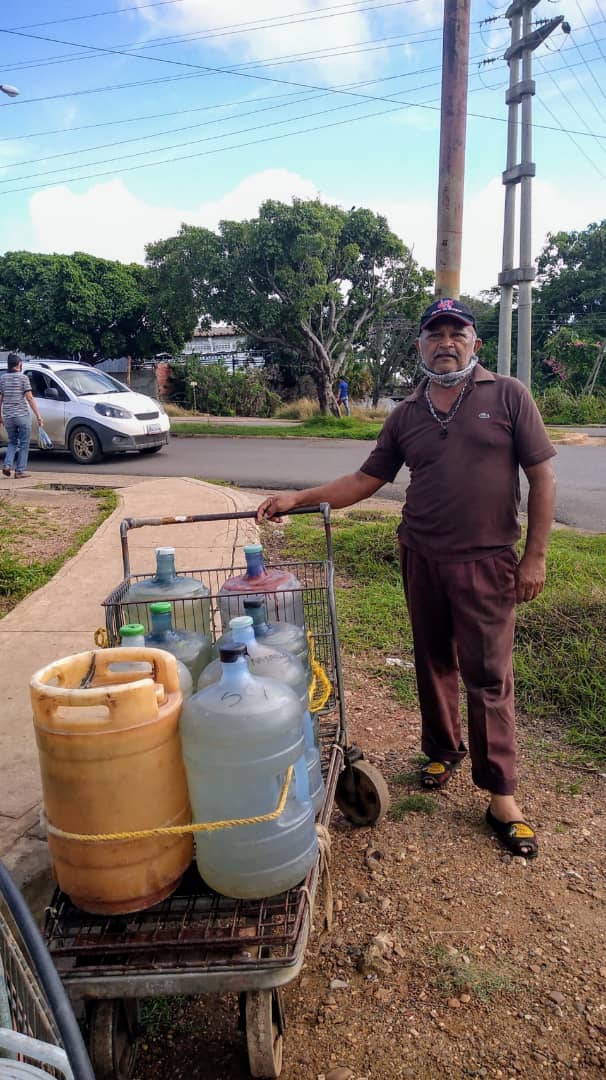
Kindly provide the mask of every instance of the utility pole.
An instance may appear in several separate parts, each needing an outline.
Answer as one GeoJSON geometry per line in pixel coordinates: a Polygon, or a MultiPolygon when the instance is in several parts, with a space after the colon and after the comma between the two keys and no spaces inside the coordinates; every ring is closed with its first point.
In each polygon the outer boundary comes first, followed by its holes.
{"type": "Polygon", "coordinates": [[[445,0],[444,10],[441,107],[441,120],[435,291],[436,299],[445,296],[459,298],[460,292],[466,129],[469,53],[470,14],[471,0],[445,0]]]}
{"type": "Polygon", "coordinates": [[[510,77],[506,100],[508,107],[507,151],[506,168],[502,176],[505,192],[502,270],[498,279],[501,290],[498,355],[497,367],[500,374],[510,375],[511,369],[513,287],[518,285],[518,312],[517,377],[530,389],[531,381],[532,286],[535,274],[532,258],[532,180],[536,173],[536,166],[532,159],[532,99],[537,89],[532,77],[532,53],[563,21],[563,16],[555,17],[532,31],[532,12],[540,0],[513,0],[506,13],[511,25],[511,43],[504,56],[510,67],[510,77]],[[519,266],[515,267],[516,188],[520,184],[519,266]],[[519,106],[522,110],[520,141],[519,106]]]}

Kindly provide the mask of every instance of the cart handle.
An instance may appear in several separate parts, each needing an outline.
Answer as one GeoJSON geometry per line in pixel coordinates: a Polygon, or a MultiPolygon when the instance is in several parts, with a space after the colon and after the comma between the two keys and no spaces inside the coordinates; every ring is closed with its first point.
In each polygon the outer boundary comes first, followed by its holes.
{"type": "MultiPolygon", "coordinates": [[[[252,519],[256,518],[257,510],[219,514],[201,515],[184,515],[141,519],[129,518],[123,519],[120,525],[120,534],[124,575],[125,579],[130,578],[131,574],[127,534],[130,530],[149,526],[153,527],[169,525],[230,521],[252,519]]],[[[324,521],[328,559],[332,562],[333,556],[332,539],[330,523],[331,508],[329,503],[324,502],[313,506],[296,508],[288,512],[290,515],[301,514],[321,514],[324,521]]]]}

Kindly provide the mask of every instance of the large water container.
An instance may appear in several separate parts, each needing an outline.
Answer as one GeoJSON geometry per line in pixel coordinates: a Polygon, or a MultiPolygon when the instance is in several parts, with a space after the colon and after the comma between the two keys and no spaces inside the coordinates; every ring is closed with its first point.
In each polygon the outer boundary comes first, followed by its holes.
{"type": "Polygon", "coordinates": [[[191,697],[183,708],[180,728],[195,822],[209,822],[269,814],[277,807],[289,765],[295,767],[284,812],[274,821],[196,834],[196,859],[201,876],[215,891],[231,897],[250,899],[272,896],[301,882],[313,865],[317,852],[313,807],[309,799],[304,762],[303,712],[298,698],[290,688],[274,680],[253,676],[248,669],[245,646],[239,645],[220,651],[221,680],[191,697]]]}
{"type": "Polygon", "coordinates": [[[202,671],[212,659],[212,645],[209,637],[205,634],[184,630],[174,630],[172,623],[172,605],[168,602],[161,601],[150,604],[150,609],[152,624],[152,632],[146,636],[145,642],[148,647],[164,649],[176,657],[178,661],[186,667],[195,686],[202,671]]]}
{"type": "Polygon", "coordinates": [[[262,546],[258,543],[244,546],[244,553],[247,567],[245,574],[231,577],[224,583],[219,592],[219,606],[223,631],[227,630],[230,619],[243,614],[243,597],[265,600],[270,619],[275,622],[286,621],[304,628],[305,624],[301,584],[291,571],[275,568],[265,568],[262,546]]]}
{"type": "Polygon", "coordinates": [[[144,623],[146,633],[151,631],[151,618],[147,604],[158,601],[173,601],[173,628],[210,634],[210,610],[209,589],[200,581],[193,578],[177,575],[175,567],[175,549],[171,547],[158,547],[156,551],[156,572],[153,577],[134,582],[130,585],[122,603],[125,607],[124,623],[144,623]]]}
{"type": "MultiPolygon", "coordinates": [[[[266,646],[256,640],[251,616],[239,616],[230,621],[231,640],[225,635],[226,647],[242,644],[246,646],[248,667],[253,675],[274,679],[290,687],[297,696],[304,714],[305,756],[310,793],[315,813],[319,813],[324,797],[324,782],[322,777],[320,751],[316,739],[316,732],[309,709],[308,685],[304,670],[299,660],[285,651],[266,646]]],[[[207,666],[201,675],[197,685],[198,691],[218,682],[223,672],[221,661],[217,659],[207,666]]]]}
{"type": "MultiPolygon", "coordinates": [[[[121,646],[127,648],[145,649],[147,645],[143,624],[126,624],[120,628],[121,646]]],[[[184,699],[192,695],[194,684],[190,673],[183,663],[177,660],[177,670],[180,689],[184,699]]],[[[110,667],[111,672],[120,672],[137,671],[148,674],[152,671],[151,665],[147,662],[140,661],[138,662],[123,662],[113,663],[110,667]]]]}
{"type": "Polygon", "coordinates": [[[285,650],[299,659],[303,666],[310,684],[312,675],[307,634],[305,629],[295,624],[284,621],[269,623],[267,616],[267,606],[264,600],[252,599],[244,599],[243,603],[244,613],[252,618],[255,637],[262,644],[279,649],[285,650]]]}
{"type": "MultiPolygon", "coordinates": [[[[116,648],[82,653],[56,662],[37,672],[31,680],[31,696],[46,815],[50,826],[65,832],[90,835],[141,830],[190,824],[191,815],[178,727],[182,701],[174,658],[164,651],[116,648]],[[151,663],[151,678],[138,671],[111,672],[112,662],[151,663]]],[[[76,905],[92,913],[117,914],[140,910],[154,905],[173,891],[192,859],[192,835],[155,836],[147,839],[93,842],[58,837],[49,828],[48,841],[55,879],[76,905]]]]}

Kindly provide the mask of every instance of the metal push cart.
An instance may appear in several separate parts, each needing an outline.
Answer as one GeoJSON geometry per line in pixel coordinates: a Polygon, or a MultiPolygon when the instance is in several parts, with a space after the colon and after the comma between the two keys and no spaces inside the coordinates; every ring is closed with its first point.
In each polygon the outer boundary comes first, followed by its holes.
{"type": "MultiPolygon", "coordinates": [[[[125,1080],[133,1074],[136,1051],[138,1000],[158,996],[237,992],[240,996],[240,1020],[246,1034],[250,1070],[253,1077],[277,1077],[281,1073],[284,1021],[280,988],[298,976],[303,963],[317,891],[326,864],[321,854],[303,885],[268,899],[253,901],[233,900],[214,893],[201,881],[193,865],[174,894],[151,909],[126,916],[95,916],[78,911],[64,894],[56,892],[44,927],[49,949],[71,998],[86,1001],[90,1051],[97,1080],[125,1080]]],[[[316,659],[330,678],[331,693],[319,715],[319,731],[326,793],[317,823],[327,828],[334,802],[354,824],[367,825],[377,822],[388,807],[387,786],[378,770],[365,761],[361,750],[348,743],[335,603],[333,555],[329,505],[297,511],[322,515],[327,557],[319,561],[286,564],[300,582],[306,625],[312,634],[316,659]]],[[[104,602],[108,643],[119,643],[119,626],[134,619],[133,603],[124,604],[129,585],[144,576],[131,573],[127,533],[135,528],[252,519],[254,512],[147,519],[125,519],[121,525],[124,580],[104,602]]],[[[212,632],[215,637],[220,633],[218,594],[223,581],[238,568],[181,571],[184,575],[202,580],[210,590],[212,632]]],[[[136,617],[143,623],[147,613],[141,610],[136,617]]],[[[176,615],[182,601],[172,602],[176,615]]]]}
{"type": "Polygon", "coordinates": [[[22,1077],[54,1077],[61,1080],[94,1080],[94,1074],[69,1000],[50,958],[39,930],[22,896],[5,866],[0,862],[0,1079],[17,1080],[22,1077]]]}

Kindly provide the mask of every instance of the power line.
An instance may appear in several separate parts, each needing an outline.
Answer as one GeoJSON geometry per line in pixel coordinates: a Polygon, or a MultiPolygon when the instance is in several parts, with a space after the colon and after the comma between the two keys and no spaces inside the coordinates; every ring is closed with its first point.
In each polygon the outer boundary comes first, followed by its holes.
{"type": "MultiPolygon", "coordinates": [[[[346,0],[346,2],[318,9],[312,14],[306,11],[293,13],[272,19],[249,20],[211,29],[166,37],[147,38],[142,42],[138,40],[107,47],[111,50],[128,50],[129,55],[136,55],[137,50],[144,48],[158,48],[189,43],[200,40],[213,40],[217,38],[255,32],[267,29],[276,29],[353,14],[378,11],[385,8],[398,7],[421,2],[421,0],[373,0],[365,5],[355,4],[353,0],[346,0]]],[[[42,57],[35,61],[28,61],[2,70],[12,71],[47,66],[81,60],[87,58],[80,53],[70,53],[57,56],[42,57]]],[[[88,46],[32,35],[25,35],[41,41],[56,41],[81,49],[88,46]]]]}
{"type": "Polygon", "coordinates": [[[87,15],[74,16],[42,22],[21,25],[7,28],[17,30],[32,29],[41,27],[91,19],[111,15],[121,15],[130,11],[139,11],[143,9],[171,5],[182,2],[182,0],[154,0],[156,2],[137,4],[128,7],[111,9],[99,12],[94,12],[87,15]]]}
{"type": "Polygon", "coordinates": [[[597,79],[592,69],[587,60],[580,51],[580,49],[575,37],[572,37],[572,42],[582,58],[585,65],[600,94],[606,98],[606,95],[601,85],[597,79]]]}
{"type": "MultiPolygon", "coordinates": [[[[196,159],[234,150],[246,148],[305,134],[316,133],[366,119],[375,119],[410,107],[428,109],[439,113],[440,104],[432,104],[408,102],[401,102],[392,108],[365,114],[361,116],[337,121],[253,140],[213,149],[132,166],[121,169],[120,173],[129,173],[180,161],[196,159]]],[[[110,175],[115,177],[115,170],[107,170],[76,177],[69,177],[43,184],[38,184],[5,190],[0,195],[16,194],[23,191],[38,190],[55,186],[60,183],[95,179],[110,175]]],[[[469,112],[467,117],[507,123],[505,117],[469,112]]],[[[570,133],[566,128],[534,123],[533,128],[558,132],[570,133]]],[[[386,98],[376,98],[370,100],[383,101],[397,100],[386,98]]],[[[592,135],[593,138],[606,138],[606,136],[592,135]]],[[[584,131],[576,134],[585,135],[584,131]]],[[[247,129],[253,131],[258,129],[247,129]]]]}
{"type": "MultiPolygon", "coordinates": [[[[0,166],[2,170],[13,169],[25,165],[74,156],[112,147],[127,145],[167,135],[180,133],[196,129],[200,127],[222,123],[257,114],[317,100],[330,95],[326,92],[303,96],[298,91],[293,94],[285,95],[270,95],[259,100],[281,101],[283,104],[274,104],[214,120],[188,125],[178,128],[171,128],[104,143],[43,156],[38,155],[31,159],[23,159],[0,166]]],[[[442,66],[438,64],[397,75],[355,83],[345,84],[348,89],[356,88],[389,80],[406,78],[439,71],[442,66]]],[[[169,112],[155,115],[160,116],[172,116],[196,112],[225,108],[223,104],[169,112]]],[[[409,88],[407,92],[411,93],[440,84],[439,80],[437,83],[422,84],[409,88]]],[[[248,98],[230,104],[250,104],[252,99],[248,98]]],[[[480,72],[472,72],[470,77],[480,77],[480,72]]],[[[487,88],[484,84],[485,89],[494,90],[499,87],[487,88]]],[[[100,125],[85,125],[95,127],[100,125]]],[[[133,118],[144,119],[151,117],[133,118]]]]}
{"type": "MultiPolygon", "coordinates": [[[[546,70],[543,62],[539,57],[539,61],[544,72],[546,73],[560,95],[569,107],[575,114],[586,129],[588,134],[593,134],[587,122],[581,113],[564,92],[558,82],[554,77],[552,73],[546,70]]],[[[606,155],[606,146],[598,141],[598,145],[606,155]]]]}
{"type": "MultiPolygon", "coordinates": [[[[566,134],[576,147],[602,179],[606,181],[606,174],[602,170],[586,152],[583,147],[579,144],[574,136],[573,132],[568,129],[564,129],[559,123],[558,118],[554,111],[550,108],[542,98],[539,98],[541,105],[558,125],[561,131],[566,134]]],[[[574,134],[583,134],[581,131],[574,134]]],[[[599,138],[597,135],[593,137],[599,138]]]]}

